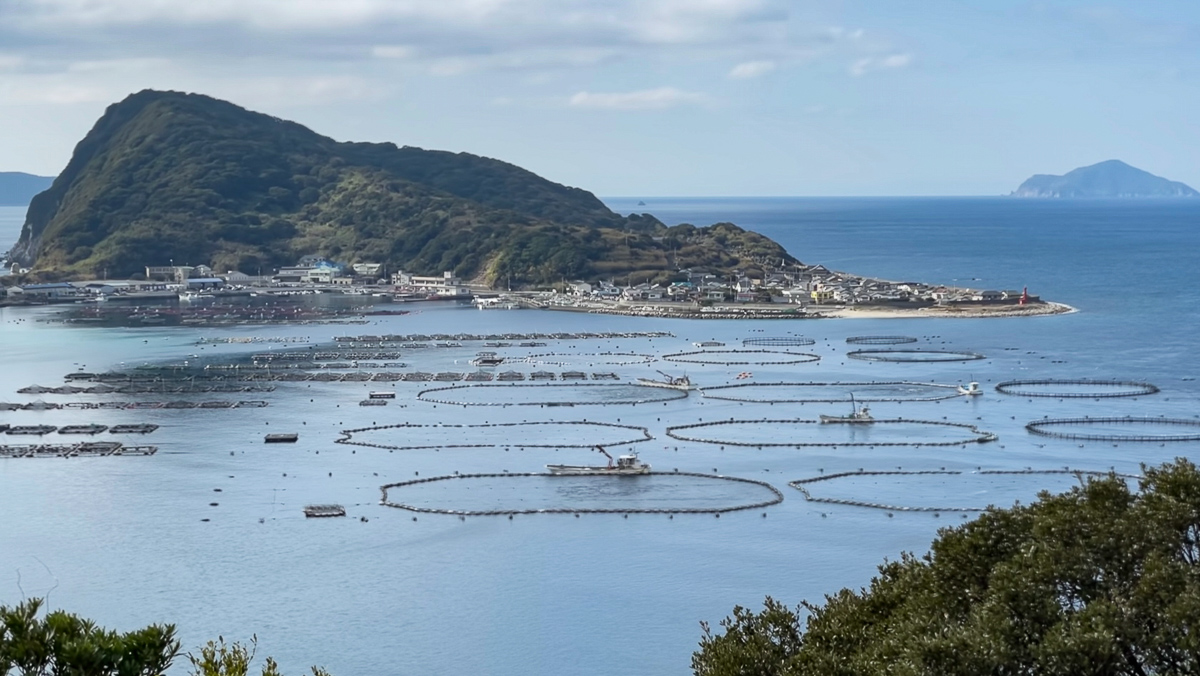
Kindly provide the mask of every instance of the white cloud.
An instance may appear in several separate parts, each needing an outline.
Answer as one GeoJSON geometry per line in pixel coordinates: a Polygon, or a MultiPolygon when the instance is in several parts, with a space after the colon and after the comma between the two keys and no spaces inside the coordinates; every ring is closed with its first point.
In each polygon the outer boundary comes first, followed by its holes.
{"type": "Polygon", "coordinates": [[[763,60],[757,60],[740,63],[730,70],[728,77],[735,79],[747,79],[759,77],[773,70],[776,66],[775,61],[763,60]]]}
{"type": "Polygon", "coordinates": [[[899,69],[908,66],[912,61],[912,55],[906,54],[895,54],[882,57],[867,57],[859,59],[852,63],[850,67],[850,73],[855,76],[861,76],[873,71],[899,69]]]}
{"type": "Polygon", "coordinates": [[[572,107],[617,110],[650,110],[663,109],[685,104],[694,104],[703,102],[705,97],[699,93],[683,91],[672,87],[664,87],[655,89],[626,92],[594,93],[585,91],[578,92],[569,99],[569,103],[572,107]]]}

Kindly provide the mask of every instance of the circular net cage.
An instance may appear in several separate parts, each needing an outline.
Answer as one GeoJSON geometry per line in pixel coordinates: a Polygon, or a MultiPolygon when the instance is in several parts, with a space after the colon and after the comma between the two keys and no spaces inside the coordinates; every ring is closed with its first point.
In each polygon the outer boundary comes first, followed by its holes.
{"type": "MultiPolygon", "coordinates": [[[[989,470],[967,471],[956,470],[880,471],[856,471],[827,474],[789,482],[789,486],[800,491],[807,501],[835,505],[846,505],[901,512],[979,512],[994,507],[1008,507],[1016,503],[1034,501],[1042,490],[1060,493],[1075,487],[1088,478],[1109,476],[1108,472],[1068,469],[989,470]]],[[[1134,480],[1142,478],[1136,475],[1118,474],[1123,480],[1134,480]]]]}
{"type": "Polygon", "coordinates": [[[754,350],[706,350],[676,353],[662,356],[663,360],[673,362],[712,365],[792,365],[819,361],[821,357],[815,354],[775,350],[758,349],[754,350]]]}
{"type": "Polygon", "coordinates": [[[816,341],[810,338],[799,336],[786,336],[782,337],[757,337],[742,339],[742,346],[772,347],[797,347],[814,345],[816,341]]]}
{"type": "Polygon", "coordinates": [[[869,382],[790,382],[768,383],[740,383],[700,388],[704,398],[751,403],[831,403],[856,401],[861,403],[938,401],[963,396],[956,385],[902,381],[873,381],[869,382]]]}
{"type": "Polygon", "coordinates": [[[336,443],[392,450],[410,450],[436,448],[568,448],[615,447],[648,441],[653,438],[645,427],[590,421],[454,424],[415,424],[405,423],[343,430],[336,443]]]}
{"type": "Polygon", "coordinates": [[[1054,379],[1012,380],[999,383],[994,387],[1000,393],[1017,396],[1056,398],[1105,398],[1134,397],[1154,394],[1160,391],[1158,387],[1149,383],[1130,381],[1079,379],[1074,380],[1054,379]]]}
{"type": "Polygon", "coordinates": [[[489,384],[485,383],[432,388],[420,391],[417,395],[418,400],[432,403],[465,406],[533,406],[548,407],[598,405],[630,405],[665,402],[686,398],[688,394],[687,390],[646,386],[629,383],[596,384],[520,383],[489,384]]]}
{"type": "Polygon", "coordinates": [[[1070,440],[1121,442],[1152,442],[1156,443],[1200,441],[1200,419],[1179,419],[1160,417],[1130,417],[1117,417],[1044,419],[1028,423],[1025,428],[1031,433],[1041,436],[1070,440]]]}
{"type": "Polygon", "coordinates": [[[914,337],[904,336],[855,336],[846,338],[846,343],[860,345],[892,345],[916,343],[918,339],[914,337]]]}
{"type": "Polygon", "coordinates": [[[682,441],[726,446],[759,448],[778,447],[825,447],[893,447],[904,446],[947,447],[995,441],[997,436],[966,423],[904,419],[854,421],[841,418],[846,412],[830,412],[838,414],[827,424],[823,421],[800,419],[766,420],[729,420],[667,427],[666,436],[682,441]]]}
{"type": "Polygon", "coordinates": [[[878,349],[876,350],[857,350],[846,353],[849,358],[867,361],[905,363],[960,362],[986,359],[984,355],[967,351],[900,349],[878,349]]]}
{"type": "Polygon", "coordinates": [[[548,473],[500,473],[441,476],[390,484],[381,487],[384,505],[414,512],[463,516],[509,516],[527,514],[657,514],[722,513],[767,507],[783,501],[782,493],[768,483],[745,478],[672,471],[657,471],[635,476],[616,476],[599,474],[559,475],[548,473]]]}

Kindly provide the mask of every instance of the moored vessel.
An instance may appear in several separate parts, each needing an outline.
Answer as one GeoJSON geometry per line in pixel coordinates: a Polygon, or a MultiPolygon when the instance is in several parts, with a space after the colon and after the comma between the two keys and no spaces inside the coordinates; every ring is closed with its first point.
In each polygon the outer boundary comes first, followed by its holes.
{"type": "Polygon", "coordinates": [[[863,424],[875,422],[870,413],[869,407],[865,405],[858,408],[851,393],[851,414],[844,416],[819,415],[821,424],[836,423],[863,424]]]}
{"type": "Polygon", "coordinates": [[[546,465],[547,470],[553,475],[635,475],[650,474],[651,466],[641,461],[636,452],[621,455],[614,459],[602,446],[595,446],[596,450],[608,458],[608,464],[603,466],[560,465],[554,464],[546,465]]]}
{"type": "Polygon", "coordinates": [[[689,391],[697,388],[686,375],[675,377],[661,371],[657,371],[664,377],[660,380],[649,378],[637,378],[636,383],[645,386],[689,391]]]}

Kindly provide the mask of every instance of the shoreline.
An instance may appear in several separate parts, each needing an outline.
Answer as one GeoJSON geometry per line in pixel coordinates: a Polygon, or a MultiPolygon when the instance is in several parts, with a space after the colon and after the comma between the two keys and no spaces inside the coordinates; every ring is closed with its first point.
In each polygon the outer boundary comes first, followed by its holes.
{"type": "Polygon", "coordinates": [[[579,306],[534,306],[545,310],[642,317],[682,319],[767,319],[790,320],[835,319],[967,318],[1036,317],[1078,313],[1078,308],[1061,303],[1046,301],[1033,305],[1007,305],[962,307],[948,306],[936,306],[913,309],[877,306],[836,306],[809,312],[798,312],[785,306],[748,306],[724,308],[717,310],[709,308],[699,309],[664,303],[652,304],[625,305],[618,303],[591,303],[579,306]]]}

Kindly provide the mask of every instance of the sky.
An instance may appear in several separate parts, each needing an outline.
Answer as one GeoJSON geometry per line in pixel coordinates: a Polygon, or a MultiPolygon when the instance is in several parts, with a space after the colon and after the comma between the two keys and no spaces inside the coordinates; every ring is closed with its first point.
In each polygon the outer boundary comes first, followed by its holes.
{"type": "Polygon", "coordinates": [[[1200,3],[1187,1],[1081,2],[710,0],[0,0],[0,170],[55,175],[106,106],[146,87],[203,93],[300,123],[337,140],[375,141],[480,154],[515,163],[553,180],[609,196],[1000,195],[1035,173],[1061,173],[1106,159],[1120,159],[1153,173],[1200,187],[1200,123],[1200,3]]]}

